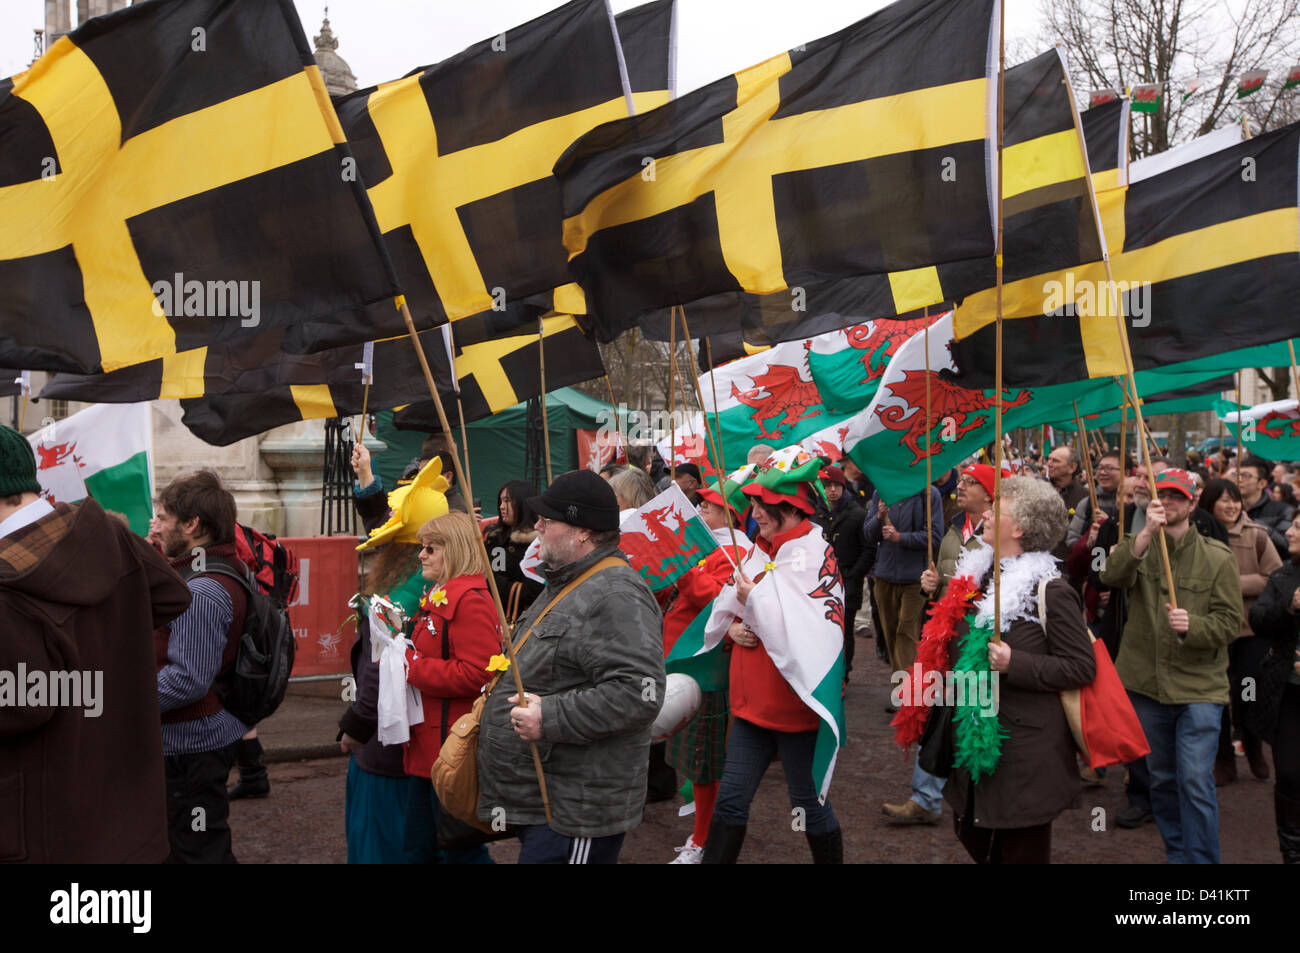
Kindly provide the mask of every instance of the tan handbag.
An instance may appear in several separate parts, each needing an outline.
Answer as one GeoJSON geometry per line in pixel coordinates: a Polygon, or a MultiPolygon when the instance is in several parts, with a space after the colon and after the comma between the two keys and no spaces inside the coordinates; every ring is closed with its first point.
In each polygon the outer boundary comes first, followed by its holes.
{"type": "MultiPolygon", "coordinates": [[[[483,832],[494,832],[491,824],[480,821],[476,815],[480,789],[477,768],[477,743],[480,723],[487,698],[495,688],[505,673],[499,672],[475,701],[470,712],[462,716],[449,730],[431,770],[431,779],[441,808],[459,820],[483,832]]],[[[545,607],[522,637],[514,645],[513,653],[515,657],[548,612],[557,605],[580,584],[599,572],[609,568],[626,565],[623,561],[614,557],[606,557],[575,578],[545,607]]]]}

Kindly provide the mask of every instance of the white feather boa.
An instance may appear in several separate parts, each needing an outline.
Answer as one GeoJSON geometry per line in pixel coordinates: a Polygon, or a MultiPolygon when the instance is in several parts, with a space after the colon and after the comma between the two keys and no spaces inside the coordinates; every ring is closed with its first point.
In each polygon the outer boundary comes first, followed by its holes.
{"type": "MultiPolygon", "coordinates": [[[[1037,590],[1041,579],[1055,579],[1062,576],[1054,558],[1049,552],[1028,552],[1016,556],[1003,558],[1000,582],[1001,600],[1001,631],[1008,631],[1011,623],[1020,619],[1037,620],[1037,590]]],[[[992,567],[993,551],[991,546],[982,543],[975,549],[965,551],[959,559],[953,577],[968,576],[978,585],[992,567]]],[[[976,602],[976,613],[972,625],[991,627],[994,615],[993,592],[990,580],[987,590],[976,602]]]]}

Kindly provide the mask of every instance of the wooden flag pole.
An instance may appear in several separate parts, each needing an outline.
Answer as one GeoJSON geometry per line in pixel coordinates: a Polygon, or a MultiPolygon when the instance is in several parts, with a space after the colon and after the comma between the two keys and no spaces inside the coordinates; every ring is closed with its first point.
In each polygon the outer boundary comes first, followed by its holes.
{"type": "Polygon", "coordinates": [[[1297,361],[1293,339],[1288,339],[1288,346],[1290,358],[1293,383],[1295,387],[1297,400],[1300,401],[1300,371],[1297,370],[1297,361]]]}
{"type": "MultiPolygon", "coordinates": [[[[1090,504],[1090,515],[1095,519],[1098,505],[1095,481],[1090,455],[1084,454],[1084,462],[1088,485],[1090,504]]],[[[1079,434],[1087,433],[1077,407],[1077,400],[1072,400],[1076,423],[1079,434]]]]}
{"type": "Polygon", "coordinates": [[[1116,382],[1120,384],[1122,389],[1121,404],[1120,437],[1119,436],[1120,463],[1123,478],[1128,476],[1127,463],[1127,445],[1128,401],[1127,388],[1121,379],[1117,378],[1116,382]]]}
{"type": "MultiPolygon", "coordinates": [[[[694,387],[706,430],[706,444],[711,438],[715,459],[715,466],[718,471],[718,482],[719,492],[723,499],[723,510],[731,539],[734,555],[739,549],[731,516],[731,508],[725,494],[726,473],[720,437],[720,425],[717,418],[717,405],[716,382],[713,373],[710,341],[705,337],[706,359],[710,369],[710,375],[714,401],[713,405],[714,421],[712,429],[709,423],[709,415],[705,408],[697,374],[694,378],[694,387]]],[[[680,314],[684,336],[688,342],[691,339],[684,308],[680,308],[680,314]]],[[[748,579],[741,570],[742,578],[748,579]]]]}
{"type": "Polygon", "coordinates": [[[924,310],[925,394],[926,452],[926,486],[925,507],[927,554],[927,568],[933,568],[933,542],[931,530],[932,512],[931,488],[933,483],[932,474],[932,406],[929,349],[929,305],[924,310]]]}
{"type": "Polygon", "coordinates": [[[544,318],[539,317],[539,354],[540,394],[544,443],[544,453],[548,486],[553,480],[551,456],[549,438],[549,429],[546,397],[547,393],[545,371],[544,345],[545,341],[544,326],[544,318]]]}
{"type": "MultiPolygon", "coordinates": [[[[1102,247],[1103,262],[1107,284],[1109,303],[1114,314],[1125,365],[1125,376],[1132,391],[1136,430],[1139,436],[1147,433],[1137,391],[1133,360],[1123,316],[1119,307],[1118,294],[1113,277],[1113,270],[1104,233],[1091,170],[1086,161],[1087,149],[1077,109],[1072,105],[1076,102],[1068,70],[1065,70],[1064,77],[1081,154],[1085,161],[1088,194],[1102,247]]],[[[1162,527],[1157,535],[1171,606],[1177,608],[1174,582],[1166,535],[1162,527]]],[[[1139,440],[1143,456],[1151,499],[1157,499],[1154,477],[1145,438],[1140,436],[1139,440]]]]}
{"type": "Polygon", "coordinates": [[[670,458],[668,462],[670,471],[670,480],[675,481],[675,465],[676,451],[675,447],[676,417],[675,413],[677,364],[676,359],[676,325],[675,314],[677,306],[673,306],[670,312],[670,383],[668,399],[670,415],[670,458]]]}
{"type": "Polygon", "coordinates": [[[1000,0],[999,32],[999,67],[997,101],[997,174],[996,178],[997,224],[995,259],[996,282],[995,343],[995,417],[994,498],[993,502],[994,532],[993,586],[994,592],[994,624],[991,638],[994,643],[1001,643],[1001,554],[1000,537],[1001,525],[1003,437],[1003,210],[1004,96],[1005,64],[1005,0],[1000,0]]]}
{"type": "Polygon", "coordinates": [[[468,436],[455,357],[454,325],[449,323],[443,327],[444,343],[447,354],[449,367],[455,393],[462,435],[462,444],[464,471],[464,493],[468,510],[477,518],[478,514],[474,514],[472,484],[468,451],[468,436]]]}
{"type": "Polygon", "coordinates": [[[1235,441],[1236,447],[1236,457],[1238,472],[1240,476],[1240,468],[1243,460],[1242,449],[1242,433],[1243,429],[1242,424],[1242,404],[1241,381],[1241,371],[1239,370],[1235,373],[1236,395],[1236,404],[1238,429],[1235,441]]]}
{"type": "MultiPolygon", "coordinates": [[[[430,393],[443,431],[447,438],[454,468],[458,482],[465,482],[453,431],[450,425],[430,368],[404,297],[399,295],[395,300],[405,323],[430,393]]],[[[516,687],[520,707],[528,707],[527,699],[515,653],[510,627],[507,622],[502,602],[496,585],[494,572],[487,572],[485,576],[496,607],[502,642],[510,661],[510,668],[516,687]]],[[[531,753],[539,783],[539,790],[548,824],[551,819],[549,796],[539,751],[535,742],[530,742],[531,753]]],[[[475,533],[486,564],[490,564],[491,560],[481,534],[475,533]]]]}

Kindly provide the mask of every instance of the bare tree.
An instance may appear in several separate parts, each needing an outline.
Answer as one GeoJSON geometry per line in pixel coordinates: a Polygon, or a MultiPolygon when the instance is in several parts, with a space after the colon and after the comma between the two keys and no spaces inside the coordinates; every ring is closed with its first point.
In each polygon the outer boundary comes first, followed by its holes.
{"type": "Polygon", "coordinates": [[[1039,38],[1046,44],[1062,41],[1077,91],[1112,86],[1123,91],[1137,84],[1164,83],[1157,113],[1136,113],[1130,147],[1132,159],[1155,154],[1249,114],[1257,129],[1268,129],[1290,120],[1295,108],[1293,93],[1282,90],[1284,75],[1300,54],[1300,0],[1043,0],[1042,14],[1046,24],[1039,38]],[[1259,67],[1270,70],[1270,82],[1249,99],[1238,102],[1236,92],[1240,74],[1259,67]],[[1194,95],[1184,98],[1184,83],[1199,76],[1205,83],[1194,95]]]}

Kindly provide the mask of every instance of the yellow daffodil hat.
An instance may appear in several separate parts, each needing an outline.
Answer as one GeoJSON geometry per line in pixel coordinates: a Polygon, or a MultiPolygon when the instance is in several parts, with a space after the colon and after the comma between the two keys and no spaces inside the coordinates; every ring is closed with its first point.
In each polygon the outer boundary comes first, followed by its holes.
{"type": "Polygon", "coordinates": [[[430,520],[447,514],[449,509],[445,494],[450,485],[442,473],[441,458],[434,457],[416,476],[412,482],[389,493],[387,498],[391,513],[387,522],[373,530],[366,541],[356,548],[360,551],[392,542],[419,543],[419,529],[430,520]]]}

